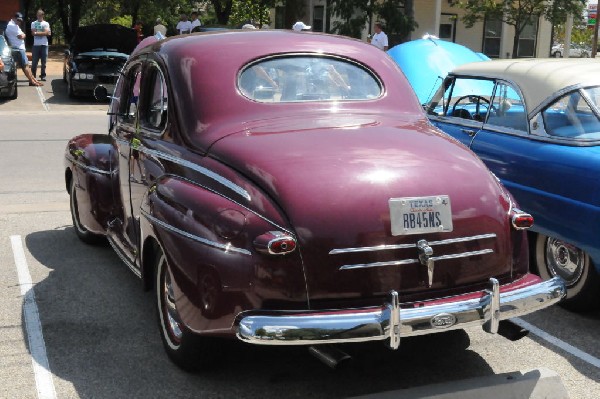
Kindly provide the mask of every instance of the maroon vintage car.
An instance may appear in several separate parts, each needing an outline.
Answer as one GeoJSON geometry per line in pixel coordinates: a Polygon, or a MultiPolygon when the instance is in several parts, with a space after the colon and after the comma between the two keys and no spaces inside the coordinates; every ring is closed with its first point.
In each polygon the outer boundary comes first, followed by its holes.
{"type": "Polygon", "coordinates": [[[108,134],[82,134],[67,143],[65,176],[76,234],[86,243],[106,239],[148,290],[154,289],[161,335],[168,355],[180,366],[189,369],[210,361],[218,337],[235,337],[252,344],[279,345],[311,345],[382,340],[397,349],[401,337],[475,326],[496,334],[509,319],[549,306],[564,297],[564,286],[559,277],[545,282],[528,273],[528,253],[525,230],[534,220],[518,209],[510,195],[472,152],[430,125],[408,83],[392,59],[371,45],[331,35],[277,31],[227,31],[187,35],[161,40],[136,51],[127,62],[112,99],[108,134]]]}

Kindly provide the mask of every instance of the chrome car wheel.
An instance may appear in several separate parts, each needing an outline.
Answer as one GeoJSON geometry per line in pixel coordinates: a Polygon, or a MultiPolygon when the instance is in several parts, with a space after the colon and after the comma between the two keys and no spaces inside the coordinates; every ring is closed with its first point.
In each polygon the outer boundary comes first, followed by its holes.
{"type": "Polygon", "coordinates": [[[547,267],[552,275],[557,275],[563,278],[568,287],[574,286],[580,279],[584,268],[585,260],[585,252],[576,247],[558,239],[549,237],[546,246],[546,253],[547,267]]]}
{"type": "Polygon", "coordinates": [[[77,197],[76,187],[74,179],[72,179],[70,184],[70,188],[69,192],[70,196],[70,208],[72,219],[73,224],[76,234],[80,240],[88,244],[96,244],[100,243],[105,242],[105,237],[101,235],[97,234],[91,232],[81,224],[80,220],[78,204],[77,197]]]}
{"type": "Polygon", "coordinates": [[[181,328],[180,319],[176,306],[171,274],[167,267],[165,258],[163,253],[158,262],[159,273],[158,276],[158,286],[159,316],[161,319],[161,326],[167,343],[171,348],[175,349],[180,345],[183,333],[181,328]]]}
{"type": "Polygon", "coordinates": [[[567,297],[560,303],[565,307],[577,311],[591,310],[600,306],[600,280],[594,266],[589,257],[584,251],[573,245],[558,239],[539,234],[536,239],[535,250],[535,260],[540,277],[546,280],[558,275],[565,281],[567,288],[567,297]]]}
{"type": "Polygon", "coordinates": [[[161,337],[166,352],[170,359],[181,368],[187,371],[193,371],[199,368],[213,364],[218,352],[218,346],[210,338],[197,335],[184,325],[177,307],[177,295],[185,296],[185,293],[176,290],[175,280],[164,253],[161,249],[157,249],[154,258],[156,262],[154,266],[156,287],[156,306],[161,337]]]}

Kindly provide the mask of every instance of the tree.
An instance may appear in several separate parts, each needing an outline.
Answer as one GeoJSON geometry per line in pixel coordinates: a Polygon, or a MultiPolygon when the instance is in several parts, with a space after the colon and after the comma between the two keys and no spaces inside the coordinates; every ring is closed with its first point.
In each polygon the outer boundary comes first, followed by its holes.
{"type": "MultiPolygon", "coordinates": [[[[410,34],[418,25],[414,19],[413,4],[413,0],[406,1],[398,0],[388,0],[376,5],[374,11],[385,24],[386,33],[390,36],[390,40],[391,42],[393,37],[400,38],[400,42],[404,42],[410,40],[410,34]],[[404,11],[402,8],[404,5],[404,11]]],[[[390,47],[394,44],[390,43],[390,47]]]]}
{"type": "Polygon", "coordinates": [[[517,58],[519,41],[521,35],[528,24],[535,23],[541,16],[555,24],[563,22],[568,14],[580,15],[583,10],[584,5],[586,4],[585,0],[556,0],[552,1],[544,0],[460,0],[454,4],[466,11],[462,19],[465,24],[468,28],[472,27],[476,22],[483,20],[487,17],[499,20],[509,25],[514,27],[515,33],[513,40],[512,58],[517,58]]]}
{"type": "Polygon", "coordinates": [[[331,3],[333,16],[334,15],[340,19],[340,20],[334,22],[332,32],[338,34],[358,38],[360,38],[368,17],[372,14],[371,1],[369,0],[333,0],[331,3]]]}
{"type": "Polygon", "coordinates": [[[233,2],[231,14],[228,22],[230,25],[237,26],[246,23],[250,23],[255,24],[259,29],[262,25],[270,23],[269,16],[269,9],[274,6],[275,1],[261,0],[263,1],[249,0],[236,0],[233,2]]]}

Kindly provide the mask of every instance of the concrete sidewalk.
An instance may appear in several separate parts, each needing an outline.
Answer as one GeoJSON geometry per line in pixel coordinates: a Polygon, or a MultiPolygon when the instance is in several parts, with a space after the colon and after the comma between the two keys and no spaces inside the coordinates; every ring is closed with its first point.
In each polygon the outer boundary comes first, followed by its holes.
{"type": "Polygon", "coordinates": [[[568,394],[559,375],[553,371],[545,368],[540,368],[527,371],[507,373],[440,384],[436,384],[409,389],[392,391],[350,398],[352,399],[478,399],[488,398],[501,399],[569,399],[568,394]]]}

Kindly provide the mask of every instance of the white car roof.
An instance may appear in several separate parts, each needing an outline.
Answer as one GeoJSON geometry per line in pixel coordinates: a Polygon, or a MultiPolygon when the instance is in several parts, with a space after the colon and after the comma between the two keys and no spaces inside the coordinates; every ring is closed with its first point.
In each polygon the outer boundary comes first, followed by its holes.
{"type": "Polygon", "coordinates": [[[557,92],[561,92],[566,88],[577,85],[590,86],[600,86],[600,60],[594,59],[549,59],[522,59],[496,60],[488,62],[479,62],[465,64],[454,69],[451,74],[473,76],[477,77],[500,78],[516,84],[522,91],[527,108],[529,114],[548,99],[555,97],[557,92]]]}

